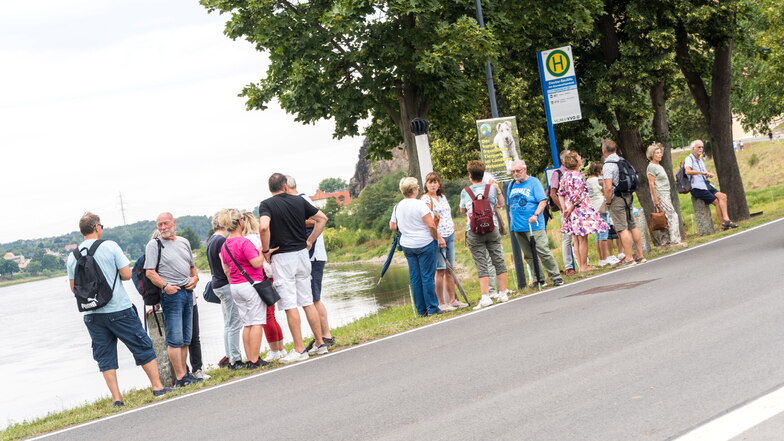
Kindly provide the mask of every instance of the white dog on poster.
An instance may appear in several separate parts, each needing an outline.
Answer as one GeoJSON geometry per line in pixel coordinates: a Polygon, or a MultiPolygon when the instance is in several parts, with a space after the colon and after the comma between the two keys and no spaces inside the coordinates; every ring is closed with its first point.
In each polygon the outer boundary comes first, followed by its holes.
{"type": "Polygon", "coordinates": [[[496,125],[497,134],[494,139],[494,143],[501,151],[507,172],[511,174],[511,168],[514,161],[519,160],[519,157],[514,136],[513,135],[512,125],[510,121],[504,121],[496,125]]]}

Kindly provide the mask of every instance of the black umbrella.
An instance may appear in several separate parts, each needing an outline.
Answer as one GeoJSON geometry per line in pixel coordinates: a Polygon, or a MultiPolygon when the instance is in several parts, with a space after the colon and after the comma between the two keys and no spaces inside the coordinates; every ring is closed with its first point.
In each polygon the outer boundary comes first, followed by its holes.
{"type": "MultiPolygon", "coordinates": [[[[541,272],[539,260],[536,248],[536,241],[533,235],[532,229],[532,225],[529,221],[529,239],[532,256],[533,264],[533,268],[535,280],[540,291],[541,289],[541,281],[543,281],[543,277],[541,276],[541,272]]],[[[537,224],[538,227],[538,221],[537,224]]]]}
{"type": "Polygon", "coordinates": [[[455,284],[460,292],[465,302],[466,303],[470,304],[467,298],[467,296],[463,288],[453,267],[449,261],[446,256],[446,249],[441,248],[440,250],[441,254],[444,259],[447,268],[454,280],[455,284]]]}
{"type": "Polygon", "coordinates": [[[389,267],[392,261],[395,252],[398,248],[401,234],[399,231],[396,231],[392,241],[392,245],[389,251],[385,262],[382,267],[382,269],[377,284],[380,284],[381,280],[385,274],[389,267]]]}

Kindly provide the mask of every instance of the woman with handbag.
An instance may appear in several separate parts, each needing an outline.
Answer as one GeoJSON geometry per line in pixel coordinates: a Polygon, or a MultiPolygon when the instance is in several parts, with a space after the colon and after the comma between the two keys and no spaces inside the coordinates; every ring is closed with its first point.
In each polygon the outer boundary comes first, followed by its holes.
{"type": "Polygon", "coordinates": [[[446,258],[453,267],[455,262],[455,248],[454,244],[455,234],[455,229],[451,214],[451,207],[443,191],[440,175],[434,171],[426,175],[425,193],[420,198],[428,207],[432,213],[439,236],[445,240],[446,248],[438,249],[435,280],[436,292],[439,302],[439,309],[449,311],[469,306],[468,304],[458,301],[455,295],[455,284],[447,269],[447,264],[442,253],[446,254],[446,258]],[[443,295],[446,288],[447,296],[443,295]]]}
{"type": "MultiPolygon", "coordinates": [[[[687,244],[681,240],[678,215],[673,206],[671,196],[671,189],[668,177],[664,168],[660,164],[663,157],[663,146],[658,143],[654,143],[647,148],[646,155],[650,162],[647,168],[647,178],[651,195],[656,212],[663,211],[665,216],[670,235],[670,242],[665,246],[686,246],[687,244]]],[[[657,214],[652,213],[652,217],[657,214]]]]}
{"type": "Polygon", "coordinates": [[[574,235],[574,249],[576,254],[579,273],[596,269],[588,264],[587,256],[588,252],[587,243],[587,235],[600,233],[608,230],[608,226],[597,211],[592,207],[586,183],[580,171],[582,164],[582,159],[576,151],[571,151],[564,156],[562,163],[567,170],[562,176],[557,194],[560,200],[562,209],[562,232],[574,235]]]}
{"type": "Polygon", "coordinates": [[[242,340],[248,361],[246,365],[248,369],[255,369],[268,363],[259,358],[263,327],[266,322],[266,306],[250,281],[264,281],[265,277],[262,267],[264,258],[259,248],[255,247],[252,242],[243,236],[245,221],[240,211],[235,209],[229,209],[221,212],[219,222],[230,234],[220,252],[222,264],[225,273],[229,275],[229,279],[232,295],[235,301],[243,325],[242,340]]]}
{"type": "MultiPolygon", "coordinates": [[[[267,355],[264,359],[265,362],[271,362],[284,357],[288,354],[284,348],[282,330],[276,319],[275,312],[275,304],[267,306],[266,312],[266,324],[263,325],[264,334],[269,345],[270,349],[267,355]]],[[[261,249],[261,241],[259,233],[259,224],[252,212],[242,211],[243,223],[243,236],[252,242],[257,249],[261,249]]],[[[271,272],[262,267],[265,278],[271,272]]]]}
{"type": "Polygon", "coordinates": [[[400,243],[408,263],[410,280],[415,307],[419,316],[425,316],[443,313],[438,306],[438,299],[435,292],[435,276],[438,248],[445,248],[446,244],[443,238],[439,236],[430,210],[422,201],[417,199],[419,186],[416,178],[410,177],[403,177],[399,184],[399,189],[405,198],[394,207],[390,222],[390,230],[399,230],[401,234],[400,243]]]}

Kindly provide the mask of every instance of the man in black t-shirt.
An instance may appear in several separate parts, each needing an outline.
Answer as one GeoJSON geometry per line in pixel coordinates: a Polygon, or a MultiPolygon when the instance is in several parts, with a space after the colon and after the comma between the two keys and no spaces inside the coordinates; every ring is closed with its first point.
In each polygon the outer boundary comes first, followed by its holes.
{"type": "Polygon", "coordinates": [[[323,354],[327,352],[327,346],[323,341],[318,311],[313,304],[311,285],[311,265],[308,251],[321,233],[327,221],[327,217],[318,209],[299,196],[288,194],[287,179],[284,174],[275,173],[269,177],[269,189],[273,196],[261,202],[259,208],[259,223],[262,246],[262,252],[271,265],[274,285],[281,298],[278,304],[278,309],[286,311],[287,320],[294,342],[294,350],[280,360],[285,363],[307,360],[309,356],[305,348],[302,336],[298,306],[302,306],[315,339],[316,354],[323,354]],[[316,222],[309,237],[305,230],[305,222],[308,218],[316,222]]]}

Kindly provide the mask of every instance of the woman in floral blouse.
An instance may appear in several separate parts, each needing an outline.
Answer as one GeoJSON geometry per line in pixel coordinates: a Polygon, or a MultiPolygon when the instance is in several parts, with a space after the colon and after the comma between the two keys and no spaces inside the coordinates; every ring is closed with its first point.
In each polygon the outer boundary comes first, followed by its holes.
{"type": "Polygon", "coordinates": [[[607,231],[608,227],[600,215],[592,206],[588,193],[586,183],[580,171],[582,164],[582,159],[577,152],[571,151],[564,157],[563,164],[567,169],[562,178],[558,193],[563,208],[562,219],[562,232],[573,234],[575,241],[574,247],[580,272],[596,269],[588,265],[587,255],[588,251],[587,242],[587,235],[607,231]]]}

